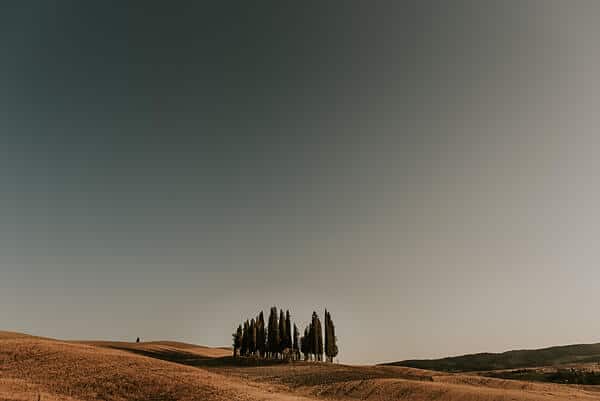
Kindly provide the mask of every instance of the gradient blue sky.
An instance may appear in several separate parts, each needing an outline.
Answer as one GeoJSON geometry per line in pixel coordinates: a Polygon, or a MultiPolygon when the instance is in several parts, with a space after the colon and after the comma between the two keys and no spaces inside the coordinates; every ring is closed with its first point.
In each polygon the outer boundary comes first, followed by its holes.
{"type": "Polygon", "coordinates": [[[313,309],[330,308],[337,325],[342,362],[365,363],[600,340],[600,320],[594,318],[599,292],[600,187],[598,183],[600,107],[598,2],[523,1],[307,2],[225,2],[213,7],[200,2],[51,2],[17,1],[0,4],[0,305],[0,328],[62,338],[175,339],[210,345],[227,345],[236,323],[276,304],[291,311],[299,327],[307,322],[313,309]]]}

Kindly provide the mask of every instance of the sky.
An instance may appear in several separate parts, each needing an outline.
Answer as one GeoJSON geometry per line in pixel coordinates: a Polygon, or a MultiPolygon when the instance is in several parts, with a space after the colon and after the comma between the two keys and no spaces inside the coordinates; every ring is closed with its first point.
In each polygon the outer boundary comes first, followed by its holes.
{"type": "Polygon", "coordinates": [[[336,326],[342,363],[368,363],[600,341],[600,321],[594,313],[600,303],[600,211],[600,157],[599,3],[590,1],[420,1],[189,2],[119,1],[88,2],[6,1],[0,10],[0,329],[65,339],[178,340],[208,345],[229,345],[237,323],[275,305],[288,310],[302,331],[313,310],[330,310],[336,326]]]}

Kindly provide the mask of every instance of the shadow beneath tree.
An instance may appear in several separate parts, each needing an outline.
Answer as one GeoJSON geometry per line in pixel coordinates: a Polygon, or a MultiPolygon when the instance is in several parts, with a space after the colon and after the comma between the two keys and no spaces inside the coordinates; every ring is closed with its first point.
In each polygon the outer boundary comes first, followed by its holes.
{"type": "Polygon", "coordinates": [[[207,357],[180,350],[176,351],[170,350],[151,350],[124,348],[113,346],[111,348],[125,351],[152,358],[194,367],[216,368],[219,367],[243,367],[279,365],[289,363],[282,360],[275,360],[247,357],[240,357],[234,358],[233,356],[223,357],[207,357]]]}

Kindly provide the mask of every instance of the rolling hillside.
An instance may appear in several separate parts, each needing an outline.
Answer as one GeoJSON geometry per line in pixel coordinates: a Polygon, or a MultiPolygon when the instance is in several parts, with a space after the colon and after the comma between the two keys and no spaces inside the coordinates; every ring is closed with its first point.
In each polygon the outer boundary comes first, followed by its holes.
{"type": "MultiPolygon", "coordinates": [[[[22,335],[14,333],[1,333],[0,338],[0,401],[23,401],[27,400],[60,401],[102,400],[117,401],[149,401],[199,400],[213,401],[236,400],[240,401],[273,400],[299,401],[303,398],[273,394],[264,389],[251,387],[235,378],[228,378],[205,370],[146,357],[131,352],[93,345],[53,340],[22,335]]],[[[178,349],[171,342],[170,347],[178,349]]]]}
{"type": "Polygon", "coordinates": [[[500,401],[515,400],[538,401],[591,401],[600,399],[600,386],[577,386],[542,383],[531,383],[459,374],[451,374],[394,366],[357,366],[304,362],[250,366],[249,359],[243,363],[230,357],[227,349],[216,349],[174,342],[130,343],[104,342],[71,342],[0,332],[0,401],[194,401],[314,401],[318,400],[407,401],[422,401],[434,399],[438,401],[500,401]]]}
{"type": "Polygon", "coordinates": [[[411,360],[389,363],[384,365],[411,367],[416,368],[448,372],[466,372],[524,368],[580,363],[600,362],[600,343],[598,344],[586,344],[561,346],[532,350],[517,350],[500,353],[483,353],[427,360],[411,360]]]}

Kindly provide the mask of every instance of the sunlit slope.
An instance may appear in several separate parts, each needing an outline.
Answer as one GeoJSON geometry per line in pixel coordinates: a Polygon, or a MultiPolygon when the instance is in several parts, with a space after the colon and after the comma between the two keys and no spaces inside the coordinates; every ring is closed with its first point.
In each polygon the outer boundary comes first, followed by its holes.
{"type": "Polygon", "coordinates": [[[526,383],[514,382],[456,384],[452,381],[446,381],[441,377],[439,381],[429,382],[387,379],[375,379],[336,383],[307,389],[305,394],[322,398],[332,398],[342,400],[383,401],[392,400],[421,401],[503,401],[514,400],[533,401],[600,400],[600,393],[593,389],[588,390],[565,387],[557,387],[560,385],[540,385],[530,386],[526,383]]]}
{"type": "Polygon", "coordinates": [[[232,400],[298,400],[302,398],[275,395],[257,388],[251,387],[234,378],[228,378],[205,370],[145,357],[129,352],[89,345],[72,343],[4,333],[0,337],[0,400],[37,400],[39,395],[41,400],[120,400],[144,401],[195,400],[219,401],[232,400]]]}

